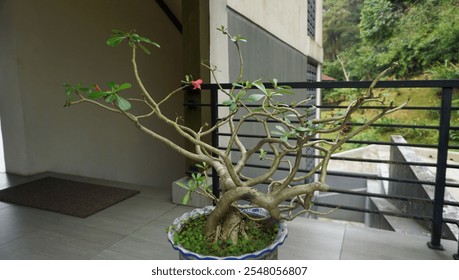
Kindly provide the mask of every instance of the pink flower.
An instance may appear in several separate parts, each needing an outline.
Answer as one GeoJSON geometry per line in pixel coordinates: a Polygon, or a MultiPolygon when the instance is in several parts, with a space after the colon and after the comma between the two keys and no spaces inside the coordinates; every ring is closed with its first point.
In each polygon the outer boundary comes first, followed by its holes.
{"type": "Polygon", "coordinates": [[[200,89],[201,89],[201,84],[203,83],[202,79],[199,79],[195,81],[191,81],[191,85],[193,86],[193,90],[200,89]]]}

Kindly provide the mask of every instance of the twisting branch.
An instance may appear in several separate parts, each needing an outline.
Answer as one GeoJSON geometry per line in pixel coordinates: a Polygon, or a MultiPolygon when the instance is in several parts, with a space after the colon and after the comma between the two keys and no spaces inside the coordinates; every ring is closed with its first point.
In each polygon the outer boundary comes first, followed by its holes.
{"type": "MultiPolygon", "coordinates": [[[[139,129],[184,156],[201,163],[202,173],[193,174],[194,183],[189,186],[182,185],[188,192],[195,191],[216,201],[216,208],[208,217],[206,228],[206,236],[213,242],[221,241],[222,236],[237,241],[237,231],[244,225],[240,222],[244,214],[237,210],[240,200],[248,201],[248,207],[261,207],[266,209],[274,220],[290,220],[303,213],[310,212],[314,193],[318,191],[327,191],[330,187],[326,184],[327,168],[332,154],[353,137],[360,133],[381,118],[403,107],[406,103],[396,106],[391,104],[362,125],[348,132],[344,132],[353,114],[369,102],[385,103],[380,97],[374,95],[373,90],[379,80],[390,68],[381,73],[373,82],[365,94],[349,104],[343,115],[320,119],[310,119],[309,110],[301,111],[308,99],[290,105],[276,101],[286,94],[293,94],[288,87],[278,85],[275,79],[271,82],[272,86],[266,86],[261,80],[243,81],[244,62],[239,43],[247,41],[242,37],[232,35],[223,27],[218,29],[234,43],[239,55],[239,74],[228,91],[217,81],[218,88],[229,99],[222,102],[229,108],[229,113],[220,119],[212,126],[203,123],[197,131],[181,123],[181,116],[171,118],[162,113],[161,107],[189,86],[200,90],[202,79],[194,80],[187,75],[181,86],[157,100],[150,94],[142,81],[137,64],[137,49],[149,53],[144,44],[160,47],[156,43],[135,33],[116,30],[106,42],[111,46],[115,46],[126,40],[132,49],[131,62],[136,83],[140,91],[140,98],[133,97],[127,98],[122,97],[121,92],[132,87],[129,83],[120,84],[109,83],[109,89],[104,91],[96,85],[87,89],[80,85],[64,85],[66,93],[69,97],[66,106],[76,105],[82,103],[90,103],[111,112],[122,114],[139,129]],[[181,137],[192,144],[193,148],[188,150],[156,131],[143,124],[144,119],[154,117],[171,127],[181,137]],[[220,150],[202,139],[224,126],[228,127],[231,134],[227,148],[220,150]],[[253,122],[261,125],[261,136],[258,142],[249,146],[238,136],[246,123],[253,122]],[[299,175],[304,149],[312,149],[321,153],[324,157],[304,174],[299,175]],[[263,174],[250,175],[242,174],[256,156],[269,164],[263,174]],[[207,186],[208,171],[211,166],[220,179],[220,196],[212,194],[207,186]],[[339,132],[334,140],[318,140],[314,137],[319,133],[333,133],[339,132]],[[131,112],[131,103],[148,107],[146,112],[136,114],[131,112]],[[318,182],[304,183],[308,179],[312,178],[316,173],[320,174],[318,182]],[[267,192],[257,187],[261,184],[268,184],[267,192]],[[287,173],[279,174],[279,169],[285,169],[287,173]],[[249,101],[256,106],[248,106],[249,101]]],[[[215,66],[205,65],[216,81],[215,66]]]]}

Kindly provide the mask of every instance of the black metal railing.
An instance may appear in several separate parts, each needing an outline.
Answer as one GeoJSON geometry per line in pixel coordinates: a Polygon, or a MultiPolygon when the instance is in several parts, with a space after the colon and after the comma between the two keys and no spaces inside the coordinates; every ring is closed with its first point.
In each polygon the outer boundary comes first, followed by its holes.
{"type": "MultiPolygon", "coordinates": [[[[443,249],[441,242],[444,224],[453,224],[459,228],[459,220],[455,218],[443,217],[444,207],[454,207],[459,214],[459,202],[455,201],[445,200],[445,188],[459,188],[459,184],[446,181],[446,170],[459,171],[459,164],[448,163],[448,151],[459,150],[459,141],[450,141],[451,134],[459,135],[459,126],[451,125],[451,117],[453,113],[459,115],[459,107],[453,107],[453,90],[459,88],[459,80],[412,80],[408,81],[379,81],[374,88],[397,89],[402,88],[437,88],[441,90],[436,93],[440,100],[439,105],[431,104],[424,106],[406,106],[401,110],[429,111],[438,112],[438,125],[426,124],[405,124],[401,123],[379,124],[371,125],[375,127],[393,129],[432,130],[438,132],[438,141],[434,143],[400,143],[380,140],[374,141],[364,139],[358,140],[351,139],[348,143],[362,145],[381,145],[397,147],[430,148],[436,151],[436,162],[432,163],[420,161],[397,161],[385,159],[371,159],[336,156],[332,159],[337,160],[354,162],[377,163],[399,166],[418,166],[435,168],[435,180],[427,180],[408,178],[395,178],[391,176],[373,175],[351,172],[328,171],[328,175],[401,183],[426,185],[434,188],[434,198],[425,198],[374,193],[360,190],[346,190],[333,188],[328,192],[344,195],[348,195],[396,200],[412,203],[422,203],[431,205],[432,213],[428,215],[383,211],[350,205],[341,205],[316,201],[315,206],[319,207],[334,208],[371,214],[401,217],[431,222],[431,236],[428,244],[431,249],[443,249]]],[[[299,90],[316,89],[341,89],[345,88],[360,89],[366,89],[371,85],[371,81],[346,82],[332,81],[325,82],[305,82],[279,83],[299,90]]],[[[198,106],[210,107],[211,123],[215,124],[219,119],[219,108],[224,106],[218,98],[219,85],[225,89],[231,89],[231,84],[207,84],[202,86],[203,92],[210,91],[210,104],[192,104],[198,106]]],[[[226,132],[215,131],[212,136],[212,145],[226,150],[227,147],[220,147],[219,138],[228,136],[226,132]]],[[[315,105],[319,109],[328,110],[345,108],[347,106],[315,105]]],[[[214,171],[213,184],[215,193],[218,194],[218,180],[214,171]]],[[[257,135],[248,133],[240,136],[248,138],[261,137],[257,135]]],[[[378,106],[366,106],[362,109],[382,109],[378,106]]],[[[304,158],[319,158],[322,156],[307,154],[304,158]]],[[[266,168],[266,166],[251,164],[252,168],[266,168]]],[[[358,126],[363,124],[355,121],[351,126],[358,126]]],[[[458,244],[458,254],[454,255],[457,259],[459,252],[459,242],[458,244]]],[[[309,170],[300,170],[306,172],[309,170]]]]}

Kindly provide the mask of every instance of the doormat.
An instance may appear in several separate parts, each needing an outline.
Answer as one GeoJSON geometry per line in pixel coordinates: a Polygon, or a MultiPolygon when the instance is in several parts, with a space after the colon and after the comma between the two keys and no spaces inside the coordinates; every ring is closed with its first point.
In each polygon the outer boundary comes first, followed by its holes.
{"type": "Polygon", "coordinates": [[[11,187],[0,191],[0,201],[52,211],[68,215],[84,218],[122,201],[139,193],[139,191],[81,182],[51,177],[48,177],[11,187]]]}

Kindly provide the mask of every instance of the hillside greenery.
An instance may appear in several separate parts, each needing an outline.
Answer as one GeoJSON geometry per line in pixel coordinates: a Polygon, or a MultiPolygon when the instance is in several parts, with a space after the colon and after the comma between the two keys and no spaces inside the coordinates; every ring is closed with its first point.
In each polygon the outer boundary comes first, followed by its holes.
{"type": "Polygon", "coordinates": [[[459,66],[459,0],[324,0],[323,26],[324,42],[324,72],[329,75],[339,80],[345,80],[347,75],[350,80],[364,80],[371,79],[394,63],[399,65],[393,73],[395,78],[406,79],[443,68],[450,69],[459,66]]]}
{"type": "MultiPolygon", "coordinates": [[[[459,79],[459,0],[324,0],[323,26],[324,30],[324,73],[338,80],[371,80],[379,73],[394,63],[399,64],[391,73],[391,79],[459,79]]],[[[378,141],[388,141],[391,134],[400,134],[411,143],[435,143],[438,139],[438,131],[431,129],[408,128],[400,129],[388,127],[373,127],[353,140],[378,141]]],[[[409,106],[437,106],[441,103],[438,89],[394,89],[383,92],[397,103],[410,99],[409,106]]],[[[383,119],[379,123],[388,124],[400,124],[438,126],[439,111],[401,110],[383,119]]],[[[356,89],[323,90],[323,102],[327,104],[344,105],[362,93],[356,89]]],[[[358,123],[372,116],[372,110],[365,110],[351,121],[358,123]]],[[[450,143],[457,145],[459,141],[459,131],[450,131],[450,143]]],[[[451,125],[459,127],[459,111],[453,111],[451,125]]],[[[454,92],[453,106],[459,106],[459,92],[454,92]]],[[[358,148],[362,144],[348,144],[345,149],[358,148]]],[[[332,111],[323,111],[323,116],[336,114],[337,110],[332,111]]],[[[323,137],[333,137],[333,135],[323,135],[323,137]]]]}

